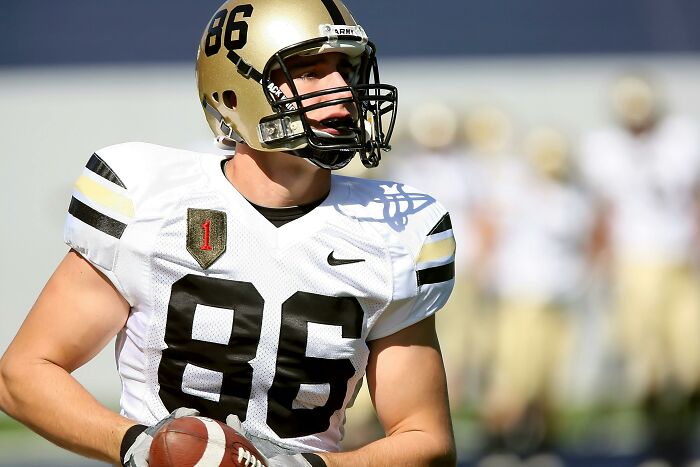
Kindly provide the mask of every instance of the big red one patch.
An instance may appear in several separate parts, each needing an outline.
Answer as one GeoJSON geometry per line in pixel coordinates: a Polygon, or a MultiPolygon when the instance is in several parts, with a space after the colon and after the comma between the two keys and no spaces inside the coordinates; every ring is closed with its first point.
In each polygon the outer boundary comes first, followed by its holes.
{"type": "Polygon", "coordinates": [[[221,211],[202,209],[188,208],[187,219],[187,237],[186,244],[187,250],[195,259],[203,269],[207,269],[222,255],[226,248],[226,236],[227,230],[226,213],[221,211]]]}

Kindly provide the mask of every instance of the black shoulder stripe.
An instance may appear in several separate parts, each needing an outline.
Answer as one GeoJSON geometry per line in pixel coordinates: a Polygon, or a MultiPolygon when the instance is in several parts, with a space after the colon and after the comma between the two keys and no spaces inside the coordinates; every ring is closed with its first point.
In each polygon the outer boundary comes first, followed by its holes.
{"type": "Polygon", "coordinates": [[[125,224],[105,215],[85,204],[73,197],[69,207],[69,213],[83,222],[115,238],[120,239],[126,227],[125,224]]]}
{"type": "Polygon", "coordinates": [[[330,14],[331,18],[335,25],[342,25],[346,23],[339,9],[334,0],[322,0],[324,5],[330,14]]]}
{"type": "Polygon", "coordinates": [[[96,153],[93,153],[86,166],[89,170],[111,182],[123,188],[126,188],[124,184],[121,180],[111,168],[108,164],[103,161],[96,153]]]}
{"type": "Polygon", "coordinates": [[[307,460],[311,467],[327,467],[327,465],[323,459],[319,456],[317,454],[311,453],[301,453],[302,457],[307,460]]]}
{"type": "Polygon", "coordinates": [[[446,264],[417,271],[417,283],[419,287],[425,284],[430,284],[442,282],[445,282],[454,278],[455,272],[455,266],[454,261],[446,264]]]}
{"type": "Polygon", "coordinates": [[[263,77],[262,74],[251,65],[244,60],[235,51],[231,50],[227,53],[227,58],[237,67],[237,71],[242,75],[247,78],[252,78],[253,80],[262,84],[263,77]]]}
{"type": "Polygon", "coordinates": [[[450,221],[449,213],[446,213],[441,219],[433,228],[428,235],[430,235],[446,231],[452,229],[451,219],[450,221]]]}

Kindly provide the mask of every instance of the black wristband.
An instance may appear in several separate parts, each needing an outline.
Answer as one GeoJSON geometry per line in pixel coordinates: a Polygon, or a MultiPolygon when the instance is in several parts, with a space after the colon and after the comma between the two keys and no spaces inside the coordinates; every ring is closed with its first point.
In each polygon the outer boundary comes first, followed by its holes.
{"type": "Polygon", "coordinates": [[[323,459],[324,458],[322,458],[316,454],[310,453],[302,453],[301,455],[310,463],[312,467],[327,467],[327,465],[323,459]]]}
{"type": "Polygon", "coordinates": [[[120,447],[120,460],[122,465],[124,465],[125,457],[127,451],[133,444],[138,436],[148,428],[147,426],[138,424],[129,428],[125,433],[122,439],[120,447]]]}

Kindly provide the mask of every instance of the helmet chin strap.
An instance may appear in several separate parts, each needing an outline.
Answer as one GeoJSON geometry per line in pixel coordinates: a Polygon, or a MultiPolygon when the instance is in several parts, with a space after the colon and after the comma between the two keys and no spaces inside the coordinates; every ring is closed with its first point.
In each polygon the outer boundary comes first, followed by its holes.
{"type": "Polygon", "coordinates": [[[215,140],[215,144],[219,149],[228,150],[235,150],[237,143],[233,140],[227,137],[219,135],[221,136],[216,136],[215,140]]]}
{"type": "MultiPolygon", "coordinates": [[[[353,149],[320,150],[308,145],[307,147],[299,151],[311,162],[316,165],[323,168],[334,170],[340,169],[344,167],[354,158],[358,151],[353,149]]],[[[316,137],[328,139],[335,142],[344,139],[355,140],[355,134],[341,135],[336,135],[314,128],[311,129],[316,137]]]]}
{"type": "Polygon", "coordinates": [[[310,163],[316,166],[324,169],[335,170],[343,168],[352,160],[355,155],[355,151],[346,151],[351,153],[350,157],[340,159],[337,155],[341,152],[347,152],[342,150],[328,151],[319,151],[309,147],[297,150],[287,152],[288,153],[306,160],[310,163]]]}
{"type": "Polygon", "coordinates": [[[203,98],[202,101],[202,106],[206,112],[216,119],[219,123],[219,129],[222,131],[223,135],[217,135],[216,140],[217,144],[224,148],[233,148],[238,143],[244,142],[243,138],[232,129],[225,121],[223,116],[216,108],[211,105],[203,98]]]}

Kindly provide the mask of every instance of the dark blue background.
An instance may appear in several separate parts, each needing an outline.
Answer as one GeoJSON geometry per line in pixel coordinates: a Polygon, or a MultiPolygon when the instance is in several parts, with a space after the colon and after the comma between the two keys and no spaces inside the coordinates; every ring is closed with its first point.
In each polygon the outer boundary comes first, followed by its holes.
{"type": "MultiPolygon", "coordinates": [[[[443,57],[493,55],[677,52],[700,52],[700,0],[348,0],[348,4],[377,45],[381,56],[406,57],[443,57]]],[[[209,18],[221,0],[173,0],[167,1],[127,0],[3,0],[0,10],[0,65],[166,61],[193,61],[197,42],[209,18]]]]}

